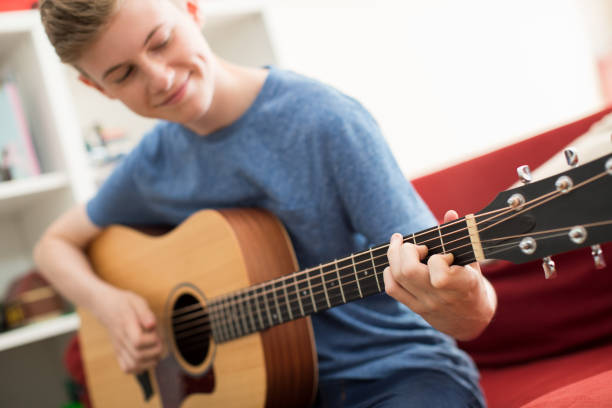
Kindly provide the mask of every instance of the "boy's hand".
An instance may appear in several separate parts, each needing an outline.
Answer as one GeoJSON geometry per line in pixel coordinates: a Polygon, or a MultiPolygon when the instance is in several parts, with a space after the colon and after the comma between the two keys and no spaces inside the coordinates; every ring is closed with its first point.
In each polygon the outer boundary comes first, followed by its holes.
{"type": "Polygon", "coordinates": [[[101,302],[93,312],[108,330],[121,369],[127,373],[139,373],[154,366],[160,359],[163,349],[161,339],[156,329],[156,320],[154,315],[143,298],[135,293],[114,288],[110,288],[108,292],[101,296],[101,302]]]}
{"type": "MultiPolygon", "coordinates": [[[[497,305],[497,299],[493,288],[481,273],[477,262],[463,267],[455,265],[451,266],[453,259],[452,254],[440,255],[433,255],[425,265],[419,261],[427,255],[427,247],[423,245],[416,246],[410,243],[402,243],[402,235],[394,234],[391,238],[390,246],[388,252],[389,266],[384,271],[385,292],[407,306],[426,320],[435,328],[460,340],[468,340],[477,337],[491,320],[497,305]]],[[[447,211],[444,222],[452,221],[458,218],[456,211],[447,211]]]]}

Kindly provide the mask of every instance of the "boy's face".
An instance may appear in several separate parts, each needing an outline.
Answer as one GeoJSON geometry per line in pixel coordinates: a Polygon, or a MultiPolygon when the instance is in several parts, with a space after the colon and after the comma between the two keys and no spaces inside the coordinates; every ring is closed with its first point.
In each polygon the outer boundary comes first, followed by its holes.
{"type": "Polygon", "coordinates": [[[118,12],[114,15],[97,40],[76,63],[91,78],[82,78],[88,84],[94,86],[109,97],[118,99],[133,111],[143,116],[165,119],[181,123],[189,123],[203,117],[209,109],[214,90],[214,82],[210,50],[200,31],[197,15],[193,8],[180,10],[167,0],[124,0],[118,12]]]}

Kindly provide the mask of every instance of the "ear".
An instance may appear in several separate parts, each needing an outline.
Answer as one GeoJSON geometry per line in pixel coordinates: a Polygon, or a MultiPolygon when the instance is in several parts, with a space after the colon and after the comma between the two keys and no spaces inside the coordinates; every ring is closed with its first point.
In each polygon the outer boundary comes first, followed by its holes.
{"type": "Polygon", "coordinates": [[[202,28],[204,24],[204,18],[201,5],[201,0],[186,0],[186,7],[187,11],[192,17],[198,26],[202,28]]]}
{"type": "Polygon", "coordinates": [[[99,91],[100,92],[104,95],[112,99],[114,99],[114,98],[108,95],[104,88],[103,88],[98,84],[94,81],[88,77],[82,74],[79,74],[78,79],[84,84],[99,91]]]}

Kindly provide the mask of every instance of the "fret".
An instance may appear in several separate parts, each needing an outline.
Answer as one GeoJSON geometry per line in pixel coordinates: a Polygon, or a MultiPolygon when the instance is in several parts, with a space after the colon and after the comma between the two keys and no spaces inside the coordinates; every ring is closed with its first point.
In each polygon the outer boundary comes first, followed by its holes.
{"type": "Polygon", "coordinates": [[[271,285],[270,286],[270,290],[272,290],[272,295],[274,298],[274,304],[276,307],[276,313],[278,316],[276,323],[282,323],[286,320],[284,318],[283,320],[283,315],[280,310],[281,310],[278,304],[278,298],[276,295],[277,281],[273,281],[271,285]]]}
{"type": "Polygon", "coordinates": [[[359,280],[358,281],[361,291],[361,296],[366,297],[376,293],[380,293],[379,285],[372,266],[372,261],[370,251],[369,250],[353,255],[353,260],[356,273],[359,280]]]}
{"type": "MultiPolygon", "coordinates": [[[[372,256],[372,262],[374,265],[376,272],[376,277],[382,279],[383,277],[383,273],[384,269],[388,266],[388,259],[387,255],[388,245],[384,244],[370,249],[372,256]]],[[[383,284],[384,286],[384,279],[383,284]]],[[[384,288],[381,289],[384,290],[384,288]]]]}
{"type": "Polygon", "coordinates": [[[265,286],[259,285],[256,290],[257,294],[257,301],[262,311],[262,315],[264,324],[262,329],[264,329],[273,326],[273,321],[269,309],[265,293],[265,286]]]}
{"type": "Polygon", "coordinates": [[[336,260],[335,258],[334,263],[335,269],[337,276],[338,285],[340,289],[340,291],[342,298],[343,303],[347,303],[341,279],[339,270],[337,258],[336,260]]]}
{"type": "Polygon", "coordinates": [[[441,230],[440,225],[437,226],[439,238],[440,239],[440,243],[442,251],[442,253],[446,253],[446,250],[444,245],[444,241],[442,237],[442,233],[441,230]]]}
{"type": "Polygon", "coordinates": [[[264,327],[261,316],[258,303],[257,298],[256,292],[250,287],[246,292],[246,306],[244,306],[248,309],[249,317],[251,318],[251,322],[253,330],[253,332],[258,331],[264,327]]]}
{"type": "Polygon", "coordinates": [[[337,274],[336,269],[336,264],[332,262],[322,267],[321,268],[321,274],[323,281],[323,287],[325,288],[326,302],[329,300],[328,308],[339,305],[343,304],[344,302],[342,299],[342,292],[340,292],[340,281],[337,274]]]}
{"type": "Polygon", "coordinates": [[[256,290],[251,289],[249,292],[250,296],[249,299],[250,297],[251,308],[253,308],[254,307],[256,312],[255,317],[258,318],[259,322],[259,328],[256,321],[255,328],[257,330],[262,330],[265,328],[265,324],[263,319],[262,317],[261,310],[259,304],[259,297],[256,290]]]}
{"type": "Polygon", "coordinates": [[[363,298],[363,294],[361,288],[361,286],[355,263],[354,256],[355,255],[351,254],[351,260],[354,273],[355,277],[355,282],[356,282],[359,294],[360,297],[363,298]]]}
{"type": "Polygon", "coordinates": [[[231,314],[231,320],[236,330],[236,334],[238,334],[234,337],[241,337],[243,332],[242,323],[239,316],[238,311],[237,313],[238,308],[236,300],[236,295],[233,296],[229,298],[229,302],[231,314]]]}
{"type": "Polygon", "coordinates": [[[329,307],[326,300],[321,273],[320,265],[319,267],[308,270],[307,274],[310,286],[312,297],[313,303],[314,301],[315,311],[325,310],[329,307]]]}
{"type": "Polygon", "coordinates": [[[337,261],[341,284],[346,301],[355,300],[361,298],[358,285],[355,278],[356,278],[351,257],[347,257],[337,261]]]}
{"type": "Polygon", "coordinates": [[[218,307],[219,316],[220,316],[224,333],[224,338],[226,341],[232,338],[230,330],[230,326],[226,315],[226,311],[223,298],[221,298],[218,307]]]}
{"type": "Polygon", "coordinates": [[[427,230],[420,233],[416,240],[417,245],[426,245],[428,249],[428,253],[426,259],[422,260],[423,263],[426,263],[428,258],[435,254],[439,254],[442,253],[442,248],[439,243],[439,234],[437,228],[434,228],[427,230]]]}
{"type": "Polygon", "coordinates": [[[274,292],[274,288],[272,283],[268,282],[264,287],[266,303],[272,320],[272,326],[281,323],[279,314],[278,303],[274,292]]]}
{"type": "Polygon", "coordinates": [[[222,335],[224,341],[228,340],[230,337],[229,329],[227,325],[226,319],[223,312],[224,312],[222,300],[222,298],[218,298],[216,302],[216,306],[215,306],[218,319],[222,335]]]}
{"type": "Polygon", "coordinates": [[[282,285],[286,302],[285,305],[287,309],[289,317],[289,321],[294,319],[291,306],[291,302],[288,293],[287,288],[289,284],[288,279],[285,279],[282,281],[283,285],[282,285]]]}
{"type": "Polygon", "coordinates": [[[304,272],[301,272],[296,275],[296,279],[298,290],[298,298],[301,299],[301,303],[306,314],[310,314],[317,311],[316,307],[314,303],[314,297],[312,296],[312,292],[310,283],[308,275],[304,272]]]}
{"type": "Polygon", "coordinates": [[[291,279],[293,279],[293,281],[295,289],[295,294],[298,301],[300,311],[302,315],[303,316],[307,315],[306,314],[304,310],[302,300],[301,302],[300,290],[298,284],[298,280],[296,274],[292,274],[294,275],[291,275],[291,279]]]}
{"type": "Polygon", "coordinates": [[[308,288],[312,302],[312,305],[314,309],[314,312],[317,312],[317,308],[315,299],[314,298],[312,287],[311,280],[310,272],[307,272],[306,275],[306,280],[308,284],[308,288]]]}
{"type": "Polygon", "coordinates": [[[238,322],[238,327],[240,327],[240,337],[244,335],[249,332],[249,326],[247,321],[247,317],[244,313],[243,309],[240,308],[241,304],[240,295],[240,291],[234,294],[233,304],[236,311],[236,319],[238,322]]]}
{"type": "Polygon", "coordinates": [[[245,305],[245,291],[241,290],[238,295],[239,299],[239,303],[238,304],[240,312],[243,317],[245,324],[244,323],[245,329],[245,334],[252,333],[255,329],[253,324],[252,317],[250,313],[248,313],[248,309],[245,305]],[[250,317],[250,323],[248,322],[250,317]]]}
{"type": "Polygon", "coordinates": [[[441,225],[442,235],[444,238],[446,251],[454,254],[454,258],[453,262],[456,264],[466,264],[475,259],[475,256],[467,227],[467,221],[463,218],[450,223],[447,225],[441,225]]]}
{"type": "Polygon", "coordinates": [[[218,310],[218,304],[213,300],[207,305],[209,312],[209,317],[211,324],[211,329],[213,333],[213,337],[217,343],[223,342],[225,338],[222,325],[219,319],[218,310]]]}
{"type": "Polygon", "coordinates": [[[284,289],[285,285],[284,279],[275,279],[272,284],[275,295],[276,302],[278,306],[277,310],[279,315],[280,321],[282,323],[291,320],[291,317],[287,310],[286,304],[288,300],[283,289],[284,289]]]}
{"type": "Polygon", "coordinates": [[[331,305],[328,294],[326,282],[322,266],[320,266],[319,269],[323,291],[324,292],[326,301],[328,308],[331,308],[331,305]]]}
{"type": "Polygon", "coordinates": [[[228,329],[228,335],[229,333],[228,339],[236,338],[235,330],[233,324],[233,320],[231,317],[231,313],[230,306],[227,302],[227,298],[223,296],[222,301],[222,308],[224,319],[227,325],[228,329]]]}
{"type": "Polygon", "coordinates": [[[412,242],[414,245],[418,245],[416,240],[415,233],[412,233],[412,242]]]}
{"type": "Polygon", "coordinates": [[[368,252],[369,254],[372,268],[373,274],[376,280],[377,287],[379,292],[382,292],[378,275],[376,272],[376,266],[374,260],[374,255],[372,251],[372,248],[369,248],[368,252]]]}

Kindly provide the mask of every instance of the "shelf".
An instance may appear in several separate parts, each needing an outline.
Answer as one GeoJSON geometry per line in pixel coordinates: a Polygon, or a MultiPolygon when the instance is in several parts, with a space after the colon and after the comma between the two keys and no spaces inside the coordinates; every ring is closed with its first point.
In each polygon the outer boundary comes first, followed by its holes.
{"type": "Polygon", "coordinates": [[[25,179],[15,180],[0,182],[0,213],[10,212],[21,208],[48,193],[69,187],[67,174],[60,172],[54,173],[49,173],[25,179]]]}
{"type": "Polygon", "coordinates": [[[36,323],[20,328],[11,330],[4,333],[0,334],[0,351],[2,351],[31,343],[44,339],[75,331],[79,328],[80,320],[75,312],[52,319],[36,323]]]}

